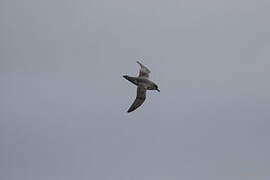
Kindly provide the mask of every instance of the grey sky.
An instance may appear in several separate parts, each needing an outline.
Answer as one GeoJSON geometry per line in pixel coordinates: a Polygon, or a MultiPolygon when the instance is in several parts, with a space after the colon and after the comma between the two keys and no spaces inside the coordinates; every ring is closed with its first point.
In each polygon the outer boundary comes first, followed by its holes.
{"type": "Polygon", "coordinates": [[[1,0],[0,5],[0,166],[0,180],[87,180],[91,179],[100,180],[176,180],[180,179],[189,180],[199,179],[204,180],[268,180],[270,176],[270,130],[270,85],[269,81],[270,71],[270,2],[266,0],[176,0],[172,1],[150,0],[129,1],[125,0],[106,1],[102,0],[45,0],[1,0]],[[137,59],[151,69],[151,77],[159,86],[161,92],[148,92],[146,100],[142,107],[130,114],[125,113],[136,96],[136,87],[121,77],[123,74],[138,75],[137,59]]]}

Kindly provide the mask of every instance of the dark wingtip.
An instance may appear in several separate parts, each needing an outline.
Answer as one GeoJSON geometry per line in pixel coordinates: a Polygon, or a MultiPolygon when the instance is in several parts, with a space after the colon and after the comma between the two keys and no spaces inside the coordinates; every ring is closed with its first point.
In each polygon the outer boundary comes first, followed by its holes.
{"type": "Polygon", "coordinates": [[[139,61],[136,61],[141,67],[142,65],[139,61]]]}
{"type": "Polygon", "coordinates": [[[127,113],[129,113],[135,110],[136,109],[128,109],[127,113]]]}
{"type": "Polygon", "coordinates": [[[127,75],[123,75],[123,78],[127,79],[128,76],[127,75]]]}

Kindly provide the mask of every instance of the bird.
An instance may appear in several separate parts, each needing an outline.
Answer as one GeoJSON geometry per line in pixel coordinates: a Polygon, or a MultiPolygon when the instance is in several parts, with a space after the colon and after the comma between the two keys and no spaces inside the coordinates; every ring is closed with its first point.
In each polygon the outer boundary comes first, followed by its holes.
{"type": "Polygon", "coordinates": [[[129,113],[135,110],[142,105],[146,98],[146,91],[149,90],[157,90],[159,93],[160,91],[158,87],[153,81],[149,80],[149,75],[151,71],[148,68],[138,61],[137,62],[140,66],[139,76],[137,77],[132,77],[127,75],[123,75],[124,78],[137,86],[137,95],[135,100],[128,110],[127,113],[129,113]]]}

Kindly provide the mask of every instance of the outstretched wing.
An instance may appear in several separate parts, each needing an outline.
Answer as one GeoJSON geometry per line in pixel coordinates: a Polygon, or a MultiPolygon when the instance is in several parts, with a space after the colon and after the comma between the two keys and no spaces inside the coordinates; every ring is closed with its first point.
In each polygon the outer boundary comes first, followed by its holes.
{"type": "Polygon", "coordinates": [[[149,74],[151,71],[145,66],[138,61],[137,62],[140,66],[141,67],[139,75],[139,77],[142,77],[149,78],[149,74]]]}
{"type": "Polygon", "coordinates": [[[131,106],[128,110],[128,113],[133,111],[138,108],[138,107],[142,105],[146,98],[146,91],[147,89],[143,86],[138,86],[137,91],[137,95],[135,100],[131,106]]]}

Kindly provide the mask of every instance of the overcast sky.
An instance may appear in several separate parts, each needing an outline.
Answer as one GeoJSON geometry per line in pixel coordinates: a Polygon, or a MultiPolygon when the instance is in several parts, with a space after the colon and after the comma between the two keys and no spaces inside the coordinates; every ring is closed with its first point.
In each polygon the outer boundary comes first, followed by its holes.
{"type": "Polygon", "coordinates": [[[270,176],[270,121],[270,20],[270,0],[139,0],[133,1],[129,0],[0,0],[0,172],[0,180],[7,180],[176,180],[268,180],[270,176]],[[161,92],[149,91],[145,103],[135,111],[129,114],[125,113],[136,97],[136,87],[121,76],[125,74],[137,77],[139,68],[138,59],[151,70],[150,78],[158,84],[161,92]]]}

